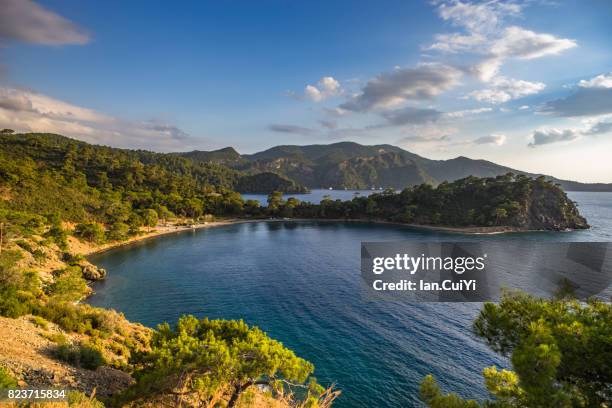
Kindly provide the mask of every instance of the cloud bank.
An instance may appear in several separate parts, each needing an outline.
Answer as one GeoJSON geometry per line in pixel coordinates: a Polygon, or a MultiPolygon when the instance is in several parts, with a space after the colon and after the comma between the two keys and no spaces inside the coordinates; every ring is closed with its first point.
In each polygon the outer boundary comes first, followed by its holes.
{"type": "Polygon", "coordinates": [[[160,151],[174,151],[200,147],[207,142],[193,138],[176,126],[159,120],[137,121],[128,121],[109,116],[90,109],[71,104],[30,90],[6,87],[0,87],[0,127],[13,129],[22,132],[42,132],[57,133],[95,144],[110,145],[115,147],[132,148],[160,151]]]}
{"type": "Polygon", "coordinates": [[[84,44],[90,42],[90,35],[84,30],[65,18],[45,8],[30,0],[0,0],[0,40],[7,41],[20,41],[33,44],[50,45],[84,44]]]}
{"type": "Polygon", "coordinates": [[[550,113],[558,116],[567,117],[590,116],[603,115],[612,113],[612,73],[607,74],[602,74],[588,80],[581,80],[575,92],[566,97],[547,102],[541,110],[541,112],[550,113]]]}
{"type": "Polygon", "coordinates": [[[460,70],[451,66],[437,63],[420,64],[414,68],[402,68],[389,72],[380,74],[366,83],[361,92],[339,107],[345,110],[360,112],[365,112],[377,109],[389,109],[411,100],[415,101],[428,100],[452,88],[457,85],[462,75],[460,70]]]}

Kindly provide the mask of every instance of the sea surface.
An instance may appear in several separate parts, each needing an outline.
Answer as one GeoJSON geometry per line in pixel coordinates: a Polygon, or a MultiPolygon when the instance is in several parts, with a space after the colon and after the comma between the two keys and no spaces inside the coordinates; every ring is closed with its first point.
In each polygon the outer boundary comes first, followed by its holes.
{"type": "MultiPolygon", "coordinates": [[[[386,301],[365,301],[360,294],[360,242],[365,241],[384,241],[495,240],[518,239],[557,241],[612,241],[612,193],[568,193],[594,228],[587,231],[520,233],[478,236],[426,231],[399,226],[362,223],[298,222],[266,222],[239,224],[192,231],[145,241],[96,255],[91,260],[109,271],[107,279],[95,285],[96,294],[88,300],[93,305],[114,308],[124,313],[128,319],[153,327],[164,321],[173,322],[183,314],[212,318],[241,319],[258,326],[316,366],[315,375],[322,384],[335,384],[343,392],[334,407],[404,407],[421,406],[418,400],[418,384],[425,375],[434,373],[444,390],[479,399],[485,399],[487,394],[482,382],[482,368],[493,365],[507,367],[508,361],[488,349],[470,330],[481,305],[472,303],[450,304],[409,304],[386,301]]],[[[314,203],[326,194],[334,196],[336,192],[352,197],[354,192],[320,190],[308,195],[314,203]]]]}

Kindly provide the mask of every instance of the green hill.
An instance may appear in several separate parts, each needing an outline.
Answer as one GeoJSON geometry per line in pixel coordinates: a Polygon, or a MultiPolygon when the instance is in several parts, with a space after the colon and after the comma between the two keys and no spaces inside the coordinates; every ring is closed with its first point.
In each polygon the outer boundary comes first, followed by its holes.
{"type": "MultiPolygon", "coordinates": [[[[391,145],[378,145],[366,146],[351,142],[341,142],[327,145],[283,145],[250,155],[239,155],[234,149],[224,149],[213,152],[196,151],[179,154],[199,161],[217,163],[221,162],[233,168],[251,174],[264,173],[275,173],[310,188],[338,188],[361,189],[387,187],[398,189],[423,183],[431,183],[436,185],[444,181],[453,181],[470,176],[481,177],[493,177],[511,173],[537,177],[541,175],[514,169],[484,160],[475,160],[463,156],[448,160],[431,160],[391,145]]],[[[568,191],[612,191],[612,184],[596,183],[591,184],[558,179],[547,175],[547,180],[560,184],[562,188],[568,191]]]]}
{"type": "Polygon", "coordinates": [[[155,153],[141,150],[128,150],[94,145],[53,134],[31,134],[0,135],[0,207],[44,215],[56,214],[65,220],[94,220],[106,223],[127,223],[132,215],[149,208],[164,209],[180,216],[194,217],[204,213],[229,214],[240,211],[239,196],[233,190],[243,188],[247,191],[269,192],[275,190],[286,192],[304,192],[303,187],[276,174],[263,174],[255,178],[237,170],[215,163],[198,161],[172,154],[155,153]]]}

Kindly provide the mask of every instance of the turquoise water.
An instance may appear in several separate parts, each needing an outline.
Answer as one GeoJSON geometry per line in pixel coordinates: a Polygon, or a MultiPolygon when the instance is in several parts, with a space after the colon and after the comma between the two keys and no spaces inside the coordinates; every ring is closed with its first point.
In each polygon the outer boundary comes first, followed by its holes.
{"type": "Polygon", "coordinates": [[[97,255],[91,260],[109,271],[107,280],[95,286],[96,293],[90,300],[91,304],[121,310],[129,319],[153,326],[163,321],[174,321],[182,314],[189,313],[201,317],[239,319],[258,326],[316,365],[316,377],[324,384],[336,383],[343,392],[335,407],[403,407],[418,406],[418,383],[426,374],[433,373],[445,389],[456,391],[465,396],[486,398],[481,375],[481,368],[492,365],[504,366],[508,363],[492,352],[471,333],[471,324],[479,309],[479,304],[407,304],[391,302],[367,302],[360,297],[360,241],[406,240],[425,241],[448,240],[517,239],[579,241],[609,241],[612,236],[612,193],[572,193],[571,197],[579,203],[581,210],[595,227],[591,230],[566,233],[533,233],[475,236],[424,231],[398,226],[351,223],[301,222],[268,222],[241,224],[193,231],[143,242],[97,255]]]}

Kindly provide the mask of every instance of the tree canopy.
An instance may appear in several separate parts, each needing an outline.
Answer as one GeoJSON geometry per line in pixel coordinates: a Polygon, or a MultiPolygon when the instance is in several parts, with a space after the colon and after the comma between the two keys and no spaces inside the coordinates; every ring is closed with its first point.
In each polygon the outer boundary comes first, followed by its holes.
{"type": "MultiPolygon", "coordinates": [[[[612,311],[612,305],[595,299],[585,303],[566,298],[547,300],[520,293],[506,293],[499,304],[486,303],[474,324],[474,331],[495,351],[510,358],[513,371],[488,366],[483,371],[485,386],[494,398],[481,405],[487,407],[512,408],[535,407],[603,407],[612,405],[612,311]]],[[[455,394],[442,394],[433,377],[427,376],[421,385],[421,399],[432,408],[445,407],[477,407],[482,406],[472,400],[465,400],[455,394]]]]}
{"type": "Polygon", "coordinates": [[[306,383],[315,368],[312,364],[298,357],[281,343],[270,338],[257,327],[250,327],[242,321],[198,319],[192,316],[182,316],[174,327],[167,324],[160,325],[151,342],[151,351],[139,357],[135,363],[138,368],[136,372],[137,383],[127,394],[128,398],[132,395],[141,395],[167,393],[209,404],[224,396],[228,396],[228,407],[234,407],[241,394],[254,385],[266,385],[276,387],[285,385],[303,387],[307,390],[306,399],[317,400],[322,390],[311,378],[311,383],[306,383]]]}

